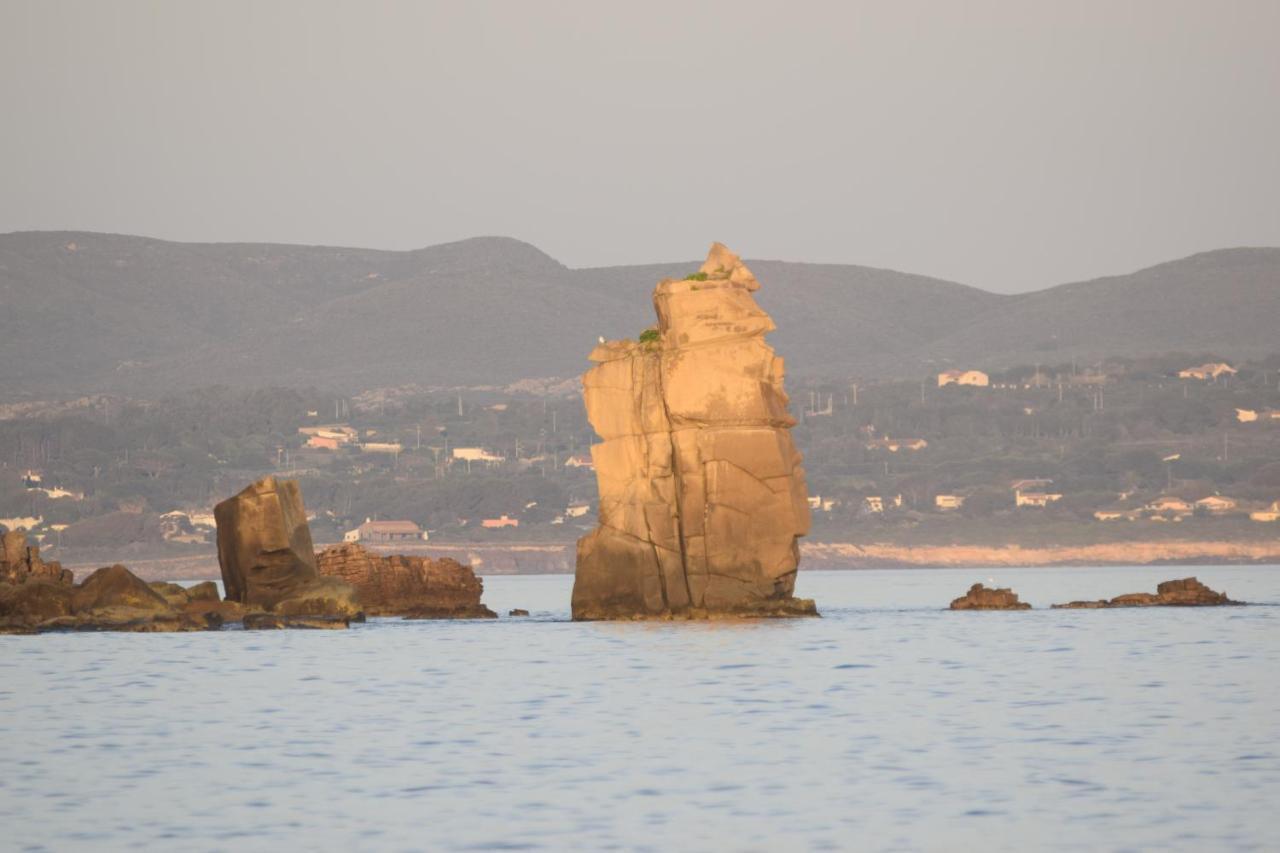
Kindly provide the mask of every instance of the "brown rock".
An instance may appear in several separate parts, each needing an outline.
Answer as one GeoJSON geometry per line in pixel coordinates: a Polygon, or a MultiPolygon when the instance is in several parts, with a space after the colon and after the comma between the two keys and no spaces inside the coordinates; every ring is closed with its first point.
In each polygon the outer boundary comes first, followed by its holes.
{"type": "Polygon", "coordinates": [[[1118,596],[1110,600],[1078,601],[1053,605],[1053,609],[1089,609],[1160,606],[1208,606],[1239,605],[1244,603],[1230,600],[1225,594],[1211,589],[1192,577],[1158,583],[1157,594],[1145,593],[1131,593],[1118,596]]]}
{"type": "Polygon", "coordinates": [[[149,587],[167,601],[173,607],[183,607],[191,600],[186,589],[178,584],[167,582],[157,581],[148,583],[149,587]]]}
{"type": "Polygon", "coordinates": [[[211,581],[206,581],[194,585],[186,589],[186,591],[189,601],[219,601],[220,598],[216,582],[211,581]]]}
{"type": "Polygon", "coordinates": [[[750,294],[760,286],[751,273],[727,248],[715,243],[696,280],[663,280],[655,289],[654,302],[659,321],[656,333],[641,341],[614,341],[596,347],[590,358],[597,364],[582,378],[589,421],[604,441],[592,448],[600,493],[599,528],[579,540],[573,602],[574,619],[701,617],[713,615],[815,615],[813,604],[792,597],[798,562],[797,538],[809,531],[809,512],[804,474],[789,431],[794,424],[783,387],[783,364],[763,338],[775,325],[750,294]]]}
{"type": "Polygon", "coordinates": [[[415,618],[493,618],[497,615],[481,603],[483,584],[470,567],[448,558],[434,559],[412,556],[382,556],[353,543],[332,546],[319,554],[317,560],[322,576],[338,579],[356,588],[358,600],[366,613],[372,615],[399,615],[415,618]]]}
{"type": "Polygon", "coordinates": [[[0,585],[0,633],[24,633],[32,631],[42,622],[71,615],[72,587],[46,578],[35,578],[18,585],[0,585]]]}
{"type": "Polygon", "coordinates": [[[529,611],[524,609],[516,608],[509,611],[508,615],[512,617],[525,617],[530,615],[529,611]]]}
{"type": "Polygon", "coordinates": [[[320,578],[300,490],[296,482],[268,476],[252,484],[235,496],[216,504],[214,512],[217,526],[218,556],[227,598],[245,606],[297,615],[357,616],[360,611],[353,588],[339,580],[320,578]]]}
{"type": "Polygon", "coordinates": [[[72,571],[61,568],[60,563],[55,561],[46,563],[41,560],[38,547],[28,545],[23,531],[9,531],[4,534],[0,543],[0,583],[20,584],[32,579],[41,579],[69,586],[73,584],[74,578],[72,571]]]}
{"type": "Polygon", "coordinates": [[[1024,610],[1031,609],[1031,604],[1020,602],[1016,593],[1007,588],[988,588],[980,583],[975,583],[969,590],[965,596],[953,600],[950,605],[950,610],[1024,610]]]}
{"type": "Polygon", "coordinates": [[[173,608],[165,598],[120,564],[96,570],[77,588],[37,577],[17,586],[6,586],[0,594],[0,631],[42,632],[47,631],[183,631],[217,629],[223,622],[220,614],[189,613],[173,608]]]}
{"type": "Polygon", "coordinates": [[[122,565],[118,564],[96,570],[75,589],[72,596],[72,613],[79,614],[115,608],[126,608],[143,613],[170,612],[172,608],[166,599],[122,565]]]}

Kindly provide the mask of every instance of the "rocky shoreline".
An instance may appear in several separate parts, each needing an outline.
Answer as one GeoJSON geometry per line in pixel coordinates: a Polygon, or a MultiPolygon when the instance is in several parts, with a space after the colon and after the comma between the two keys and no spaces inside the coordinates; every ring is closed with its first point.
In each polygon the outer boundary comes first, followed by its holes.
{"type": "MultiPolygon", "coordinates": [[[[1083,600],[1051,605],[1050,609],[1104,609],[1108,608],[1242,606],[1245,602],[1233,601],[1225,593],[1214,591],[1193,577],[1160,582],[1155,593],[1127,593],[1108,600],[1083,600]]],[[[1030,610],[1032,605],[1020,601],[1016,593],[1007,588],[988,588],[976,582],[965,595],[950,602],[949,610],[1030,610]]]]}

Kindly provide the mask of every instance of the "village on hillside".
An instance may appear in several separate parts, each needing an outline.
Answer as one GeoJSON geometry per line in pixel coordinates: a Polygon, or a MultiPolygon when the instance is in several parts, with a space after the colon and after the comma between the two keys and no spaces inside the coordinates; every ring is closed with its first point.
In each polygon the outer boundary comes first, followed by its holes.
{"type": "MultiPolygon", "coordinates": [[[[371,543],[569,541],[594,526],[596,485],[590,447],[596,439],[584,419],[581,397],[506,394],[492,390],[441,391],[402,387],[337,398],[319,391],[200,389],[155,402],[102,397],[23,407],[0,420],[0,528],[22,530],[49,551],[104,548],[168,552],[212,546],[212,503],[266,472],[300,480],[317,540],[371,543]]],[[[1232,363],[1212,356],[1171,355],[1148,359],[1113,359],[1094,364],[1028,365],[1002,371],[946,366],[919,380],[793,381],[794,436],[805,458],[815,541],[850,541],[870,537],[899,541],[1153,539],[1212,523],[1220,536],[1275,535],[1280,529],[1280,358],[1232,363]]]]}

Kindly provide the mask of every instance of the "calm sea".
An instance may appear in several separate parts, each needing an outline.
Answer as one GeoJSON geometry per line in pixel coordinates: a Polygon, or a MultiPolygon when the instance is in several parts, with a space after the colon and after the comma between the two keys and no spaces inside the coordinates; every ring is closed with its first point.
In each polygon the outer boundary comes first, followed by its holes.
{"type": "Polygon", "coordinates": [[[802,573],[798,593],[816,598],[825,618],[748,624],[575,624],[568,621],[569,576],[487,577],[486,601],[496,610],[525,607],[533,619],[463,622],[374,621],[345,632],[232,632],[173,635],[63,635],[0,638],[0,848],[18,850],[559,849],[736,850],[1278,850],[1280,835],[1280,566],[1134,569],[920,570],[802,573]],[[972,582],[992,577],[1035,605],[1152,589],[1159,580],[1190,575],[1264,607],[955,613],[941,609],[972,582]]]}

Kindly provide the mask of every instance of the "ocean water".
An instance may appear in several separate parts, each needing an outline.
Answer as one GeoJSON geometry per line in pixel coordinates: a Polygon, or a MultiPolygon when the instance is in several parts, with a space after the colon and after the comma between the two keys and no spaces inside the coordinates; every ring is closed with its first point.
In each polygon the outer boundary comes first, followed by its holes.
{"type": "Polygon", "coordinates": [[[504,619],[466,622],[373,621],[347,631],[0,637],[0,850],[351,850],[1279,850],[1280,839],[1280,567],[802,572],[798,592],[816,598],[825,618],[736,624],[576,624],[568,621],[570,576],[487,577],[486,600],[504,619]],[[1152,589],[1159,580],[1192,575],[1257,607],[962,613],[942,609],[973,582],[992,577],[1035,605],[1152,589]],[[516,606],[533,610],[532,619],[504,618],[516,606]]]}

